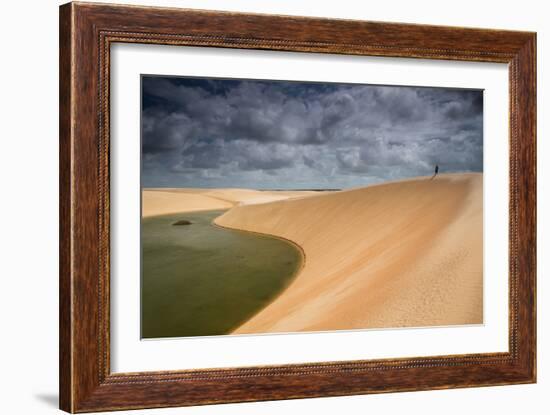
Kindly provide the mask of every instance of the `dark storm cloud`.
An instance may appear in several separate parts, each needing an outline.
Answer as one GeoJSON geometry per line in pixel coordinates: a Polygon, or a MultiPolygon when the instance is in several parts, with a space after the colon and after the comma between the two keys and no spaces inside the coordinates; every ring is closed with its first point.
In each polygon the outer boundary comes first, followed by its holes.
{"type": "Polygon", "coordinates": [[[439,164],[442,172],[482,171],[483,147],[483,96],[481,91],[452,89],[288,82],[179,78],[143,76],[142,81],[142,127],[143,179],[145,186],[230,186],[279,188],[356,186],[378,181],[431,174],[435,164],[439,164]]]}

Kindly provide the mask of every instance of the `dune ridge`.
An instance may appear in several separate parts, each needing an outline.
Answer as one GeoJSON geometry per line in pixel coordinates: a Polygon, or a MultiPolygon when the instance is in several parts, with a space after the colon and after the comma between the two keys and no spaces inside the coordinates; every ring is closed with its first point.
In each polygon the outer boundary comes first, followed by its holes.
{"type": "Polygon", "coordinates": [[[229,202],[209,197],[201,193],[188,193],[171,190],[160,190],[153,189],[142,191],[142,216],[143,218],[174,213],[208,210],[228,209],[235,205],[229,202]]]}
{"type": "Polygon", "coordinates": [[[314,191],[261,191],[257,190],[232,188],[218,189],[176,188],[147,188],[142,190],[142,217],[148,217],[176,213],[211,210],[219,210],[228,209],[234,206],[244,204],[254,204],[265,203],[292,198],[302,197],[318,193],[314,191]]]}
{"type": "Polygon", "coordinates": [[[439,175],[435,180],[420,178],[331,193],[310,195],[258,204],[237,204],[214,221],[220,226],[274,235],[292,241],[301,247],[305,254],[305,264],[293,283],[273,302],[237,329],[234,333],[249,333],[422,326],[465,324],[478,324],[483,322],[483,178],[481,173],[439,175]]]}

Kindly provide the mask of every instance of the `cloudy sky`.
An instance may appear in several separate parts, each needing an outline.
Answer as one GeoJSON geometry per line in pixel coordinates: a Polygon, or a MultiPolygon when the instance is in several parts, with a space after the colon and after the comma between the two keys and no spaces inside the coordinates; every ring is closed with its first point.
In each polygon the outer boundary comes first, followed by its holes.
{"type": "Polygon", "coordinates": [[[483,93],[477,90],[343,84],[142,76],[142,183],[144,187],[237,187],[267,189],[311,189],[356,187],[378,182],[410,177],[431,175],[437,163],[441,172],[481,172],[483,168],[483,93]]]}

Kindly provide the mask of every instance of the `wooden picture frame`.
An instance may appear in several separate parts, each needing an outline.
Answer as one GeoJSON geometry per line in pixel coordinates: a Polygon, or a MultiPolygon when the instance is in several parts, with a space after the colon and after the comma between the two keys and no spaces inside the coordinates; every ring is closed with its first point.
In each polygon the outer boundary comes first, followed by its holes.
{"type": "Polygon", "coordinates": [[[60,408],[69,412],[83,412],[329,396],[526,383],[536,382],[536,318],[535,314],[536,228],[536,34],[525,32],[233,13],[99,4],[70,3],[60,7],[60,408]],[[117,42],[268,50],[507,63],[509,67],[510,176],[509,199],[510,225],[509,248],[509,352],[413,358],[294,364],[275,366],[135,373],[110,373],[109,294],[109,94],[110,46],[117,42]]]}

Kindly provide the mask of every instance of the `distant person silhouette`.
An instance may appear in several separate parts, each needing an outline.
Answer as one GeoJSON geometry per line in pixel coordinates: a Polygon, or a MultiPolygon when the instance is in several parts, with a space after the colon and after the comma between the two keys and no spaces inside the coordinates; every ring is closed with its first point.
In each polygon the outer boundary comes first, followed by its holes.
{"type": "Polygon", "coordinates": [[[436,176],[437,175],[439,170],[439,166],[437,164],[435,167],[435,171],[433,177],[432,175],[431,180],[433,180],[436,176]]]}

